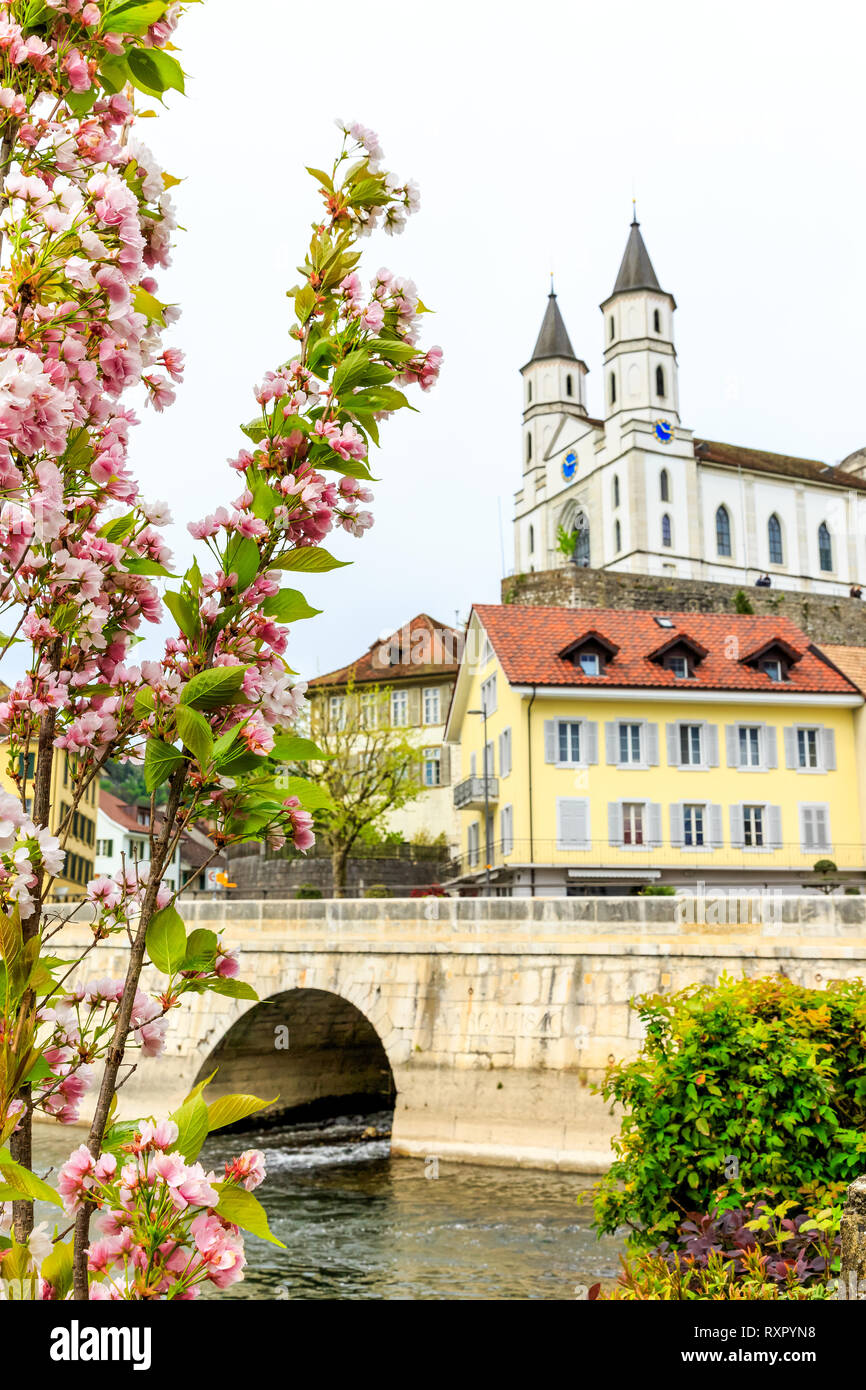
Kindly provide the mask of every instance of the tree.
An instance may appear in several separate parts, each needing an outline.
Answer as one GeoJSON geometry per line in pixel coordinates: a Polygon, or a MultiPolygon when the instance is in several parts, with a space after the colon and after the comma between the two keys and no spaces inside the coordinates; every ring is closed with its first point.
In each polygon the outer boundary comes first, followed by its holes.
{"type": "Polygon", "coordinates": [[[328,798],[308,777],[279,781],[284,764],[306,752],[293,727],[302,693],[284,659],[291,623],[314,615],[300,591],[280,586],[284,572],[327,571],[340,565],[320,544],[336,525],[359,537],[370,526],[367,455],[384,415],[409,405],[396,382],[430,388],[438,375],[442,351],[416,345],[422,305],[412,282],[380,270],[367,294],[358,275],[357,238],[378,224],[398,232],[417,205],[416,189],[383,169],[376,135],[359,125],[341,126],[341,146],[329,172],[312,170],[321,200],[293,299],[291,359],[263,377],[245,448],[233,459],[238,496],[189,528],[202,553],[170,589],[171,558],[161,533],[168,509],[143,499],[126,457],[136,392],[161,413],[183,375],[183,353],[163,341],[178,312],[159,297],[158,271],[168,266],[175,217],[169,191],[176,182],[135,135],[138,108],[185,86],[172,38],[184,6],[162,0],[17,0],[0,5],[0,175],[4,180],[0,272],[0,606],[6,611],[0,656],[22,643],[25,672],[0,702],[0,729],[21,796],[0,795],[0,1221],[0,1274],[45,1297],[157,1299],[193,1296],[204,1279],[224,1288],[242,1275],[242,1228],[269,1237],[264,1211],[252,1193],[265,1174],[262,1155],[248,1151],[218,1181],[195,1162],[205,1134],[263,1105],[249,1096],[206,1103],[199,1086],[169,1119],[116,1120],[117,1093],[138,1055],[159,1055],[170,1015],[186,995],[207,991],[253,1000],[234,953],[212,931],[187,931],[162,875],[187,824],[207,818],[218,846],[263,838],[304,851],[312,843],[312,812],[328,798]],[[53,944],[65,921],[44,907],[79,800],[113,760],[141,766],[148,795],[166,794],[148,865],[91,881],[92,943],[78,952],[53,944]],[[32,1172],[31,1125],[34,1111],[70,1123],[101,1068],[89,1136],[60,1170],[57,1191],[32,1172]],[[71,990],[68,979],[100,941],[112,938],[130,949],[125,976],[71,990]],[[133,663],[141,625],[164,619],[163,602],[175,624],[160,660],[133,663]],[[73,1241],[33,1229],[33,1198],[60,1204],[75,1220],[73,1241]],[[51,805],[52,762],[58,748],[74,755],[65,815],[51,805]],[[139,983],[146,960],[162,979],[152,993],[139,983]],[[93,1212],[101,1215],[100,1239],[90,1240],[93,1212]],[[107,1213],[126,1210],[122,1233],[107,1213]]]}
{"type": "Polygon", "coordinates": [[[328,806],[321,811],[321,834],[331,854],[334,897],[344,896],[347,862],[357,842],[370,832],[384,834],[388,814],[410,803],[425,791],[419,777],[419,748],[404,728],[391,722],[391,688],[366,686],[360,694],[351,680],[343,698],[343,716],[334,720],[317,722],[315,743],[325,759],[310,763],[310,770],[328,798],[328,806]]]}

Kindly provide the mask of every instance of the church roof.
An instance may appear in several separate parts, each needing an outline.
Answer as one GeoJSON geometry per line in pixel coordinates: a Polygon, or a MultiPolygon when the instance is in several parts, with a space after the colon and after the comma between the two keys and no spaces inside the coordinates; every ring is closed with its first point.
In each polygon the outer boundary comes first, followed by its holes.
{"type": "Polygon", "coordinates": [[[640,231],[640,226],[635,217],[630,228],[629,237],[613,290],[612,295],[634,290],[653,290],[663,294],[640,231]]]}
{"type": "Polygon", "coordinates": [[[779,454],[726,443],[694,438],[695,456],[701,461],[726,466],[796,478],[826,486],[836,486],[866,493],[866,479],[821,461],[779,454]]]}
{"type": "Polygon", "coordinates": [[[558,307],[556,294],[551,290],[541,327],[530,361],[559,357],[577,360],[563,319],[558,307]]]}

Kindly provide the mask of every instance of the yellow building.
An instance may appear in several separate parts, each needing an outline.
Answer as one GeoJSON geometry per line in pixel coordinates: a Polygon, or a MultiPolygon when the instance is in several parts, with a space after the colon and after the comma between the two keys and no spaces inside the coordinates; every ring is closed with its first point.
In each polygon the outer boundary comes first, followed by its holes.
{"type": "Polygon", "coordinates": [[[552,896],[630,892],[653,883],[718,891],[769,888],[800,892],[817,881],[812,867],[821,859],[834,861],[840,883],[862,884],[866,867],[855,751],[855,721],[865,702],[861,691],[787,619],[734,614],[654,613],[492,605],[473,608],[445,736],[460,747],[464,775],[453,794],[462,819],[458,885],[462,892],[484,890],[489,868],[490,891],[500,895],[552,896]]]}
{"type": "MultiPolygon", "coordinates": [[[[70,826],[61,843],[66,853],[64,872],[54,880],[47,895],[47,901],[78,901],[83,899],[87,882],[94,877],[97,809],[99,790],[95,780],[90,784],[72,815],[70,826]]],[[[52,811],[51,829],[55,835],[72,807],[71,773],[73,762],[69,754],[62,750],[55,750],[52,771],[51,803],[52,811]]],[[[26,775],[25,810],[31,814],[36,756],[32,751],[25,760],[21,755],[18,771],[21,776],[26,775]]],[[[21,791],[7,771],[9,753],[6,744],[0,746],[0,786],[20,800],[21,791]]]]}

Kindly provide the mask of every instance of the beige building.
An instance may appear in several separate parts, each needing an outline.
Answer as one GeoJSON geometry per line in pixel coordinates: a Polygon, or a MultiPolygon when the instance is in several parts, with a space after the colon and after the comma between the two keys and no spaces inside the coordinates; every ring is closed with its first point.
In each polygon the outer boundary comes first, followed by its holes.
{"type": "Polygon", "coordinates": [[[310,680],[311,730],[351,728],[353,720],[370,728],[370,720],[385,721],[396,729],[405,729],[419,750],[419,776],[426,789],[419,799],[390,815],[387,828],[401,834],[406,841],[431,840],[443,835],[455,848],[459,839],[458,815],[453,805],[452,784],[459,776],[459,752],[444,743],[445,725],[462,649],[463,637],[455,628],[437,622],[426,614],[420,614],[383,640],[376,640],[363,654],[344,667],[310,680]],[[357,708],[351,709],[347,693],[351,685],[357,708]]]}

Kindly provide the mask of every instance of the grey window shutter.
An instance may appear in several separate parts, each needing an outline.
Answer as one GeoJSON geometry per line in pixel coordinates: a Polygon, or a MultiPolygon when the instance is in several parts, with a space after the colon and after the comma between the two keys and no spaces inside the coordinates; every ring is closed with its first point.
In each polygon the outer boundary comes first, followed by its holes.
{"type": "Polygon", "coordinates": [[[545,763],[555,763],[557,760],[557,732],[555,720],[544,720],[545,763]]]}
{"type": "Polygon", "coordinates": [[[417,687],[410,687],[409,691],[408,708],[409,725],[413,726],[421,725],[421,690],[417,687]]]}
{"type": "Polygon", "coordinates": [[[646,747],[644,751],[645,760],[649,766],[657,766],[659,762],[658,733],[658,725],[654,723],[645,723],[644,728],[646,743],[646,747]]]}
{"type": "Polygon", "coordinates": [[[713,848],[723,847],[723,825],[722,808],[720,804],[713,803],[708,806],[709,835],[710,843],[713,848]]]}
{"type": "Polygon", "coordinates": [[[598,725],[596,721],[583,721],[583,732],[585,740],[584,762],[594,765],[598,763],[598,725]]]}
{"type": "Polygon", "coordinates": [[[619,761],[618,734],[618,725],[616,721],[605,721],[606,762],[609,766],[618,765],[619,761]]]}
{"type": "Polygon", "coordinates": [[[835,734],[832,728],[823,727],[821,730],[821,739],[823,747],[823,766],[828,771],[837,769],[836,768],[835,734]]]}
{"type": "Polygon", "coordinates": [[[612,846],[620,846],[622,843],[622,816],[621,803],[617,802],[610,802],[608,805],[608,816],[609,844],[612,846]]]}
{"type": "Polygon", "coordinates": [[[667,762],[669,766],[680,766],[679,730],[679,723],[666,723],[667,762]]]}
{"type": "Polygon", "coordinates": [[[567,798],[559,798],[557,805],[558,831],[559,848],[587,848],[589,839],[588,828],[589,807],[587,799],[567,798]]]}
{"type": "Polygon", "coordinates": [[[768,842],[772,848],[780,848],[782,844],[782,820],[781,807],[777,805],[770,805],[767,807],[768,829],[768,842]]]}
{"type": "Polygon", "coordinates": [[[739,767],[739,726],[738,725],[726,725],[726,754],[728,767],[736,768],[739,767]]]}
{"type": "Polygon", "coordinates": [[[732,847],[743,847],[743,817],[742,806],[738,804],[732,804],[729,809],[730,825],[730,838],[732,847]]]}
{"type": "Polygon", "coordinates": [[[764,744],[764,756],[765,764],[768,769],[776,769],[778,766],[777,732],[774,726],[765,725],[763,728],[764,744]]]}
{"type": "Polygon", "coordinates": [[[451,766],[450,747],[447,745],[442,745],[441,751],[440,768],[440,784],[444,786],[450,785],[451,779],[451,766]]]}
{"type": "Polygon", "coordinates": [[[797,760],[797,754],[796,731],[793,727],[786,726],[783,731],[786,769],[796,769],[798,765],[797,760]]]}
{"type": "Polygon", "coordinates": [[[704,754],[707,765],[711,767],[719,767],[719,754],[718,731],[717,725],[705,723],[704,727],[705,745],[704,754]]]}
{"type": "Polygon", "coordinates": [[[510,727],[505,731],[505,749],[507,761],[507,771],[506,775],[511,773],[512,769],[512,731],[510,727]]]}
{"type": "Polygon", "coordinates": [[[470,757],[470,774],[473,778],[477,776],[477,755],[474,751],[470,757]]]}
{"type": "Polygon", "coordinates": [[[647,805],[649,835],[649,844],[653,847],[659,847],[663,842],[661,804],[650,801],[647,805]]]}
{"type": "Polygon", "coordinates": [[[683,809],[681,803],[671,803],[670,808],[670,842],[673,847],[682,847],[683,843],[683,809]]]}
{"type": "Polygon", "coordinates": [[[492,739],[486,746],[485,775],[489,777],[494,777],[496,773],[495,744],[492,739]]]}

